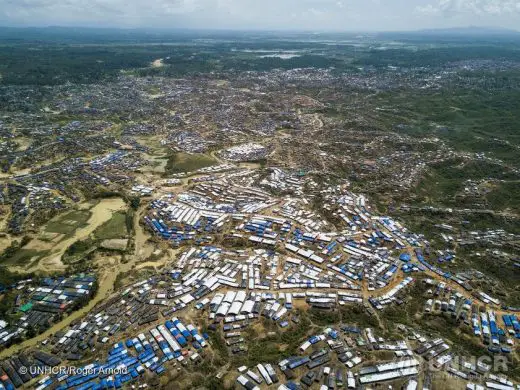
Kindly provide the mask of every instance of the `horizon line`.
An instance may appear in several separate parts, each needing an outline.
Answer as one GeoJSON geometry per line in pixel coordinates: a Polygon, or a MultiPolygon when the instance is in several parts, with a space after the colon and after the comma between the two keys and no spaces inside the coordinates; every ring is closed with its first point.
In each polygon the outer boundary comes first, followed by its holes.
{"type": "Polygon", "coordinates": [[[155,32],[177,32],[181,31],[198,32],[228,32],[269,33],[288,33],[311,34],[350,33],[351,34],[370,34],[393,33],[424,33],[447,32],[462,33],[466,30],[468,33],[481,31],[495,34],[520,34],[520,30],[509,28],[489,26],[476,26],[472,25],[466,26],[460,26],[431,28],[403,30],[404,29],[368,30],[355,29],[349,30],[340,30],[336,29],[326,30],[319,30],[260,28],[253,28],[213,27],[209,28],[195,27],[158,27],[138,26],[134,27],[114,26],[95,26],[83,25],[79,26],[57,25],[0,25],[0,29],[18,29],[22,30],[37,29],[102,30],[128,31],[155,32]]]}

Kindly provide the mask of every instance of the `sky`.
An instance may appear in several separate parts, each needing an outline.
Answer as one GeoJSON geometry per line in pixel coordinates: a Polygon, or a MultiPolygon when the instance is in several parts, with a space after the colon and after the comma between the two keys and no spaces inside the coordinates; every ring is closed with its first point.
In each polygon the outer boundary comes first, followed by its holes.
{"type": "Polygon", "coordinates": [[[349,31],[384,31],[479,26],[520,29],[520,0],[0,0],[0,26],[71,26],[94,27],[149,28],[171,28],[261,30],[349,31]]]}

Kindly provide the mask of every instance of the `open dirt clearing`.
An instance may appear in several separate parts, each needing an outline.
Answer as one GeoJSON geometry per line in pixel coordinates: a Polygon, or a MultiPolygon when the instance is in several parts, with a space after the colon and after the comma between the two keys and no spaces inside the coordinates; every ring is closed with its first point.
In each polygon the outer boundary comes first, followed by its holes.
{"type": "Polygon", "coordinates": [[[128,239],[109,239],[101,242],[101,247],[106,249],[117,250],[125,250],[128,244],[128,239]]]}
{"type": "Polygon", "coordinates": [[[152,67],[156,68],[165,66],[163,61],[165,61],[161,58],[159,59],[157,59],[152,62],[152,67]]]}

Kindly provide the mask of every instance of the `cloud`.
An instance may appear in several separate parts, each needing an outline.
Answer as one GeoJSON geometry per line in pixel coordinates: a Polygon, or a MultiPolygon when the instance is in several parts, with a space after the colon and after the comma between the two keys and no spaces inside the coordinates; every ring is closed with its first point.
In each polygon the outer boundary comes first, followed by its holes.
{"type": "Polygon", "coordinates": [[[203,6],[206,1],[197,0],[70,0],[5,0],[0,2],[0,14],[4,14],[10,19],[14,21],[26,20],[39,21],[49,24],[63,24],[68,25],[76,23],[93,24],[97,23],[119,25],[138,25],[142,22],[152,25],[154,20],[162,20],[166,22],[169,16],[189,14],[195,12],[203,6]]]}
{"type": "Polygon", "coordinates": [[[520,0],[0,0],[0,25],[44,25],[126,27],[193,28],[274,29],[333,30],[385,30],[445,27],[448,19],[454,20],[461,25],[475,25],[485,17],[493,20],[486,20],[486,24],[504,27],[515,27],[520,13],[520,0]]]}
{"type": "Polygon", "coordinates": [[[33,20],[53,24],[67,24],[76,23],[89,25],[95,23],[130,26],[177,27],[227,27],[254,28],[262,27],[271,28],[311,28],[325,26],[329,23],[337,25],[341,23],[341,19],[348,20],[353,14],[348,14],[348,0],[183,0],[18,0],[0,0],[0,15],[15,22],[33,20]]]}
{"type": "Polygon", "coordinates": [[[476,15],[498,16],[509,15],[512,13],[520,13],[520,0],[437,0],[437,2],[418,6],[414,9],[417,13],[425,15],[440,15],[448,17],[456,16],[461,14],[476,15]]]}
{"type": "Polygon", "coordinates": [[[418,6],[415,8],[415,12],[422,15],[434,15],[439,14],[439,9],[430,4],[428,4],[424,6],[418,6]]]}

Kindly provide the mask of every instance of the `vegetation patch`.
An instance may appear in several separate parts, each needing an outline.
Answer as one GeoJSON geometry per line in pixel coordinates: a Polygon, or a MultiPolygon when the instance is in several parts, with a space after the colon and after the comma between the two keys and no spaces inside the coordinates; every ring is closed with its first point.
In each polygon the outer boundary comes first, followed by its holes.
{"type": "Polygon", "coordinates": [[[203,154],[197,154],[177,153],[170,156],[167,163],[165,170],[167,175],[184,172],[192,172],[199,169],[218,164],[216,160],[210,156],[203,154]]]}
{"type": "Polygon", "coordinates": [[[113,214],[111,219],[105,223],[95,230],[94,234],[96,238],[104,240],[109,239],[119,239],[126,238],[128,234],[127,227],[127,214],[124,212],[117,212],[113,214]]]}
{"type": "Polygon", "coordinates": [[[85,226],[91,216],[91,212],[84,210],[73,210],[57,217],[49,222],[46,226],[45,231],[52,233],[58,233],[68,235],[73,234],[75,230],[83,226],[85,226]]]}
{"type": "Polygon", "coordinates": [[[45,250],[26,249],[22,247],[27,243],[27,239],[25,236],[21,243],[17,241],[13,241],[10,246],[6,248],[0,256],[0,264],[3,266],[29,266],[29,264],[35,264],[42,258],[49,254],[50,251],[45,250]]]}
{"type": "Polygon", "coordinates": [[[489,204],[495,209],[520,209],[520,180],[515,182],[503,182],[498,184],[491,192],[486,195],[486,198],[489,204]]]}

